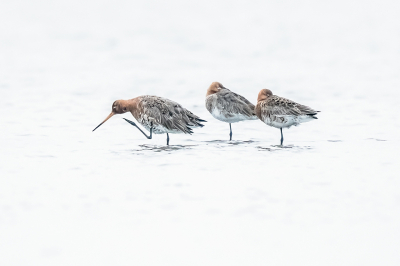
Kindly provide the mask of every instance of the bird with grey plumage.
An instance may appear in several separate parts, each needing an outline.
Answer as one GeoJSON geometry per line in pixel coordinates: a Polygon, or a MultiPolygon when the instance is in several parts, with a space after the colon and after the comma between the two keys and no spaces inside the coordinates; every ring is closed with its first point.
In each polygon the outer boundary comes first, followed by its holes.
{"type": "Polygon", "coordinates": [[[294,125],[297,126],[301,123],[311,121],[318,118],[314,116],[319,112],[307,106],[299,104],[295,102],[285,98],[275,95],[268,89],[264,89],[259,92],[256,106],[255,108],[255,112],[257,116],[261,121],[270,126],[280,129],[281,135],[281,140],[280,145],[283,146],[283,135],[282,128],[289,128],[294,125]]]}
{"type": "Polygon", "coordinates": [[[198,127],[203,127],[202,122],[206,122],[188,110],[182,107],[180,104],[168,99],[156,96],[144,95],[146,96],[141,96],[128,100],[118,100],[113,103],[112,107],[112,111],[107,118],[94,129],[93,132],[115,114],[122,114],[130,111],[133,116],[144,128],[150,132],[149,136],[135,123],[132,121],[124,118],[126,121],[140,130],[147,139],[152,139],[152,133],[157,134],[167,133],[167,145],[169,145],[169,133],[178,133],[191,134],[193,133],[192,129],[198,127]]]}
{"type": "Polygon", "coordinates": [[[206,108],[211,114],[216,119],[224,122],[229,123],[230,131],[230,140],[232,140],[232,128],[231,123],[233,123],[248,120],[256,120],[257,116],[255,115],[254,110],[255,106],[244,97],[235,93],[224,87],[221,83],[217,82],[213,82],[208,89],[206,95],[205,104],[206,108]]]}

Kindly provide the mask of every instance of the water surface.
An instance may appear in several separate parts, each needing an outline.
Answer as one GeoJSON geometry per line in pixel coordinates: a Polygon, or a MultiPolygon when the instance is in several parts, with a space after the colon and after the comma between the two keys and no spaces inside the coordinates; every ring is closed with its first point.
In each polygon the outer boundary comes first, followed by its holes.
{"type": "Polygon", "coordinates": [[[399,3],[394,1],[337,1],[333,3],[277,1],[226,2],[222,1],[170,2],[146,1],[71,1],[24,1],[0,3],[0,126],[0,265],[399,265],[400,231],[399,130],[400,42],[399,3]],[[216,80],[255,103],[259,89],[269,88],[276,94],[320,110],[319,119],[284,131],[284,146],[279,146],[280,131],[257,121],[232,124],[234,141],[229,141],[229,125],[214,119],[203,106],[206,88],[216,80]],[[110,113],[113,100],[132,98],[143,94],[158,95],[176,101],[209,122],[192,135],[170,135],[170,146],[165,146],[166,135],[155,135],[151,141],[121,118],[132,119],[130,114],[115,116],[94,132],[91,131],[110,113]]]}

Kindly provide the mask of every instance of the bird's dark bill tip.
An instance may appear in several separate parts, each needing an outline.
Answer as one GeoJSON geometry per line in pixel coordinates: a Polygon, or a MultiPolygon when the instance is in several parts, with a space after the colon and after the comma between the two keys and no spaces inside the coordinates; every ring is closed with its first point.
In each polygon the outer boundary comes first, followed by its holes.
{"type": "Polygon", "coordinates": [[[91,131],[93,132],[103,124],[102,122],[101,124],[100,124],[95,128],[91,131]]]}
{"type": "Polygon", "coordinates": [[[115,114],[112,112],[111,112],[105,120],[96,127],[93,131],[94,131],[103,124],[110,118],[115,114]]]}

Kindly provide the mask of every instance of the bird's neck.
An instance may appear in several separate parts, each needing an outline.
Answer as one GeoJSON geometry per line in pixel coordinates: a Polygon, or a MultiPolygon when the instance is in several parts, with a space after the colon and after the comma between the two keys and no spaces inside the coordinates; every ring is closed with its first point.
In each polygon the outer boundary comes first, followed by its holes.
{"type": "Polygon", "coordinates": [[[138,97],[136,98],[130,99],[125,101],[125,102],[127,106],[127,108],[132,114],[135,118],[139,116],[138,115],[140,111],[138,107],[138,97]]]}

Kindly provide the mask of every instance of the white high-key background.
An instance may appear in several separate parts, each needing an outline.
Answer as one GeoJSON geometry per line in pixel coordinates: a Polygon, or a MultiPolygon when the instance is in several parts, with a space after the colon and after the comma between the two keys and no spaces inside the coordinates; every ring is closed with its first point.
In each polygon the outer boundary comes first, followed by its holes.
{"type": "Polygon", "coordinates": [[[400,265],[400,117],[400,1],[204,1],[87,1],[83,0],[53,1],[1,0],[0,8],[0,265],[111,265],[219,265],[400,265]],[[205,91],[214,80],[255,103],[259,89],[269,88],[276,94],[320,110],[319,119],[284,131],[285,147],[279,147],[280,132],[256,120],[233,124],[233,142],[228,141],[229,125],[214,119],[204,107],[205,91]],[[97,130],[91,131],[110,113],[113,100],[132,98],[143,94],[158,95],[177,101],[208,122],[192,135],[171,135],[171,147],[166,147],[164,134],[148,140],[136,129],[120,118],[132,115],[115,116],[97,130]]]}

